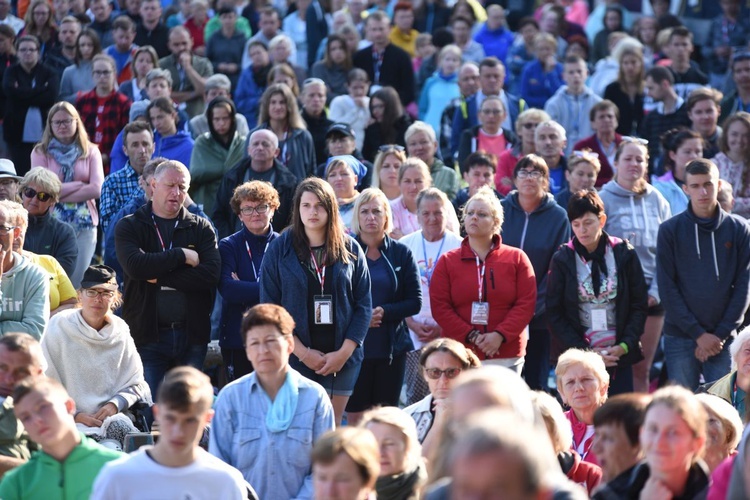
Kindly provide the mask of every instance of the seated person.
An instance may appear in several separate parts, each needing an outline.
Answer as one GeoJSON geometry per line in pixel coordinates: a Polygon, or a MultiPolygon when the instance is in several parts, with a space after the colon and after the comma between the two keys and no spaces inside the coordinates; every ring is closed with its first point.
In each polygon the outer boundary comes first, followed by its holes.
{"type": "Polygon", "coordinates": [[[112,312],[121,302],[114,270],[104,265],[90,266],[84,274],[78,296],[82,307],[63,312],[53,317],[42,341],[42,349],[48,364],[46,375],[64,384],[78,410],[74,418],[79,430],[99,441],[104,438],[115,439],[123,443],[126,433],[138,431],[128,417],[120,414],[140,400],[151,401],[150,390],[144,379],[143,365],[132,338],[127,323],[112,312]]]}
{"type": "Polygon", "coordinates": [[[30,438],[41,446],[43,451],[36,453],[29,462],[7,473],[0,484],[0,497],[7,500],[37,498],[51,499],[60,498],[89,498],[94,480],[105,463],[121,457],[121,453],[104,447],[87,438],[77,431],[74,416],[76,409],[75,403],[60,383],[53,379],[39,376],[28,378],[19,383],[13,392],[14,410],[16,416],[26,428],[30,438]]]}

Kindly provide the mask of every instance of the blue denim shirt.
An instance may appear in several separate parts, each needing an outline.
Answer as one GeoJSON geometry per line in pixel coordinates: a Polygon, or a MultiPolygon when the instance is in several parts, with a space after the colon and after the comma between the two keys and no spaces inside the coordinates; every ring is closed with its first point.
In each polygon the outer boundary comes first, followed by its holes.
{"type": "Polygon", "coordinates": [[[290,427],[286,432],[272,433],[266,428],[265,419],[270,407],[268,398],[253,372],[229,384],[222,389],[215,404],[215,415],[212,421],[209,452],[239,470],[261,498],[313,499],[313,490],[310,455],[314,443],[325,433],[334,429],[334,412],[329,399],[322,387],[289,368],[290,372],[297,380],[299,391],[297,408],[290,427]]]}

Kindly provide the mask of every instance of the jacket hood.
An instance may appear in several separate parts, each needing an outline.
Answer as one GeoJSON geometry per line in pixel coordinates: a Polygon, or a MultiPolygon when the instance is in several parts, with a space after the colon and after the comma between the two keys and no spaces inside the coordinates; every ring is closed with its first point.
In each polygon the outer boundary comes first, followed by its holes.
{"type": "Polygon", "coordinates": [[[560,95],[567,99],[573,99],[574,97],[581,98],[586,98],[591,97],[595,95],[592,89],[585,85],[583,92],[577,96],[572,96],[567,93],[568,86],[563,84],[555,93],[556,95],[560,95]]]}
{"type": "MultiPolygon", "coordinates": [[[[172,147],[176,147],[182,143],[186,139],[192,139],[191,135],[183,130],[178,130],[176,134],[167,137],[159,136],[161,143],[162,153],[164,148],[172,147]]],[[[155,136],[156,134],[159,132],[155,132],[155,136]]]]}
{"type": "Polygon", "coordinates": [[[647,196],[651,194],[655,189],[651,184],[646,184],[646,190],[642,193],[636,193],[632,191],[626,189],[619,185],[615,180],[611,180],[605,184],[602,188],[602,190],[615,196],[626,198],[638,198],[647,196]]]}
{"type": "Polygon", "coordinates": [[[26,269],[32,263],[29,259],[19,253],[13,252],[14,261],[14,265],[8,270],[3,272],[2,278],[11,277],[20,272],[26,269]]]}

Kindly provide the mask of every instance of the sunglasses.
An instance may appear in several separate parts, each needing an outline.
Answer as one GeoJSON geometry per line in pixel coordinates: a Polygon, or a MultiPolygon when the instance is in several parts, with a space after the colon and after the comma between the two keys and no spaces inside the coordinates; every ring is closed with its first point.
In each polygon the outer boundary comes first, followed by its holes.
{"type": "Polygon", "coordinates": [[[50,200],[54,197],[51,194],[39,191],[39,192],[29,187],[23,188],[23,195],[28,198],[32,198],[36,197],[40,202],[45,202],[50,200]]]}
{"type": "Polygon", "coordinates": [[[391,144],[387,145],[383,145],[379,147],[379,151],[382,152],[386,152],[394,150],[400,152],[406,151],[405,150],[405,148],[400,145],[391,144]]]}
{"type": "Polygon", "coordinates": [[[583,151],[575,150],[577,151],[573,151],[573,156],[586,159],[597,159],[599,158],[599,154],[595,152],[587,151],[583,151]]]}
{"type": "Polygon", "coordinates": [[[453,379],[457,377],[461,373],[462,369],[458,368],[451,368],[444,370],[436,368],[430,368],[423,370],[428,379],[437,380],[444,374],[448,379],[453,379]]]}

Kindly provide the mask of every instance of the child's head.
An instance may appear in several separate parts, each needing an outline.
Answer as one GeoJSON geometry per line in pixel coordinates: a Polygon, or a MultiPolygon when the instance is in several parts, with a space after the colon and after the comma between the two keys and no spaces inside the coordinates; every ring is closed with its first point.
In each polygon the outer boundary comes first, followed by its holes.
{"type": "Polygon", "coordinates": [[[461,64],[462,53],[460,48],[456,45],[452,44],[441,49],[438,56],[438,65],[441,71],[445,75],[453,75],[457,72],[461,64]]]}
{"type": "Polygon", "coordinates": [[[76,427],[74,416],[76,410],[75,403],[58,381],[42,376],[26,378],[17,385],[13,391],[14,411],[16,417],[24,426],[31,440],[45,448],[51,447],[59,443],[68,435],[76,433],[76,427]]]}
{"type": "Polygon", "coordinates": [[[347,73],[347,88],[350,96],[354,98],[360,98],[366,96],[369,92],[370,82],[368,74],[363,70],[359,68],[354,68],[347,73]]]}
{"type": "Polygon", "coordinates": [[[568,160],[567,169],[565,173],[566,179],[568,183],[570,192],[574,193],[581,190],[588,190],[593,189],[598,175],[601,169],[601,165],[597,153],[593,153],[590,149],[585,149],[581,151],[573,151],[568,160]]]}
{"type": "Polygon", "coordinates": [[[589,46],[587,38],[583,35],[572,35],[568,40],[568,45],[565,50],[565,58],[572,56],[577,56],[581,58],[585,61],[589,59],[589,46]]]}
{"type": "Polygon", "coordinates": [[[534,38],[540,31],[539,23],[532,17],[525,17],[520,19],[517,25],[517,31],[521,34],[523,41],[527,48],[527,50],[530,49],[533,44],[534,38]]]}
{"type": "Polygon", "coordinates": [[[427,33],[420,33],[417,37],[415,41],[415,47],[418,58],[419,57],[423,60],[429,58],[435,53],[437,49],[433,43],[433,38],[431,34],[427,33]]]}
{"type": "Polygon", "coordinates": [[[733,189],[732,185],[728,182],[721,182],[719,186],[718,201],[721,207],[725,212],[732,213],[735,204],[735,200],[733,194],[733,189]]]}
{"type": "Polygon", "coordinates": [[[570,56],[565,59],[563,73],[563,79],[567,84],[569,93],[578,94],[584,90],[586,78],[588,77],[588,68],[585,61],[580,56],[570,56]]]}
{"type": "Polygon", "coordinates": [[[210,421],[213,415],[212,405],[214,393],[210,380],[207,376],[194,368],[187,366],[183,366],[170,370],[159,387],[154,413],[161,435],[158,445],[165,446],[170,453],[177,454],[182,454],[190,452],[198,445],[205,427],[210,421]]]}
{"type": "Polygon", "coordinates": [[[131,18],[125,15],[118,16],[113,22],[112,29],[113,39],[117,49],[120,52],[125,52],[130,50],[135,38],[135,26],[131,18]]]}
{"type": "Polygon", "coordinates": [[[469,189],[469,196],[473,196],[482,186],[488,186],[494,189],[495,185],[495,176],[497,165],[497,158],[494,154],[478,151],[469,155],[465,161],[463,167],[463,179],[467,182],[469,189]]]}

